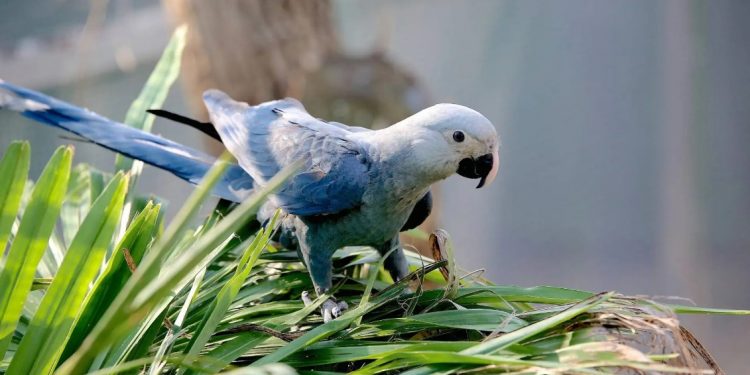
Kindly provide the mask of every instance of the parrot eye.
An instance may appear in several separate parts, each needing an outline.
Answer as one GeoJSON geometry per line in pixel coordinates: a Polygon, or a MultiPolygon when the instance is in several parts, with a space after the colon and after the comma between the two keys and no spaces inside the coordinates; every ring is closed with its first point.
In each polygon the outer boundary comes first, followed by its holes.
{"type": "Polygon", "coordinates": [[[464,133],[460,131],[455,131],[452,136],[454,141],[458,142],[459,143],[464,141],[465,137],[464,133]]]}

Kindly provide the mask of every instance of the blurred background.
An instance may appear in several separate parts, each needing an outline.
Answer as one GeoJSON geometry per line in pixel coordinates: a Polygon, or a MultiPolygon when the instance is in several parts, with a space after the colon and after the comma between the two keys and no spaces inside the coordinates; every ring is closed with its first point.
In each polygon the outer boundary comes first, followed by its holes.
{"type": "MultiPolygon", "coordinates": [[[[222,2],[137,0],[5,0],[0,3],[0,77],[79,104],[120,121],[149,74],[176,24],[189,23],[190,29],[181,77],[164,108],[203,117],[198,94],[206,87],[220,87],[237,98],[254,103],[287,95],[301,98],[313,115],[366,126],[382,127],[436,102],[460,103],[481,111],[496,125],[503,143],[499,178],[490,189],[474,190],[474,181],[453,177],[439,185],[439,207],[428,226],[445,228],[451,233],[462,266],[470,270],[482,268],[496,284],[554,285],[598,291],[608,290],[652,296],[667,301],[678,295],[703,306],[750,308],[750,105],[750,1],[538,1],[318,0],[305,2],[240,0],[222,2]]],[[[682,317],[729,374],[744,373],[750,341],[750,320],[744,317],[682,317]]],[[[37,175],[57,144],[70,143],[61,132],[0,111],[0,149],[15,139],[31,139],[33,152],[32,175],[37,175]]],[[[168,173],[147,167],[138,189],[167,198],[172,214],[192,188],[168,173]]],[[[218,145],[198,133],[158,120],[153,131],[188,145],[216,151],[218,145]]],[[[112,169],[114,154],[87,143],[75,142],[77,162],[89,162],[104,170],[112,169]]]]}

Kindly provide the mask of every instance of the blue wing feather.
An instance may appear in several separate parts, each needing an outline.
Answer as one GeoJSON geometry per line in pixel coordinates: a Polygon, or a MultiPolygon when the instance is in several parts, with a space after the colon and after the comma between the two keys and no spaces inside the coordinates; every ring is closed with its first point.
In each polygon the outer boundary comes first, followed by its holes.
{"type": "Polygon", "coordinates": [[[307,161],[303,170],[292,178],[275,196],[278,206],[290,213],[302,216],[311,216],[336,214],[359,206],[369,181],[370,164],[363,149],[349,137],[350,131],[348,127],[324,122],[309,115],[301,104],[293,98],[268,102],[253,106],[237,102],[218,90],[209,90],[204,95],[204,100],[211,116],[212,121],[225,145],[254,180],[262,184],[288,165],[300,159],[307,161]]]}
{"type": "MultiPolygon", "coordinates": [[[[6,107],[18,111],[23,115],[34,120],[69,131],[103,147],[168,171],[193,184],[198,184],[215,160],[212,156],[180,144],[108,119],[92,112],[31,90],[16,86],[0,80],[0,107],[6,107]]],[[[238,165],[232,164],[212,193],[222,198],[238,202],[249,196],[253,188],[253,179],[238,165]]]]}
{"type": "MultiPolygon", "coordinates": [[[[233,101],[220,92],[213,91],[206,94],[206,101],[214,116],[222,119],[220,125],[224,129],[222,138],[230,141],[228,147],[261,181],[270,178],[283,166],[300,158],[308,160],[306,170],[295,176],[286,188],[279,193],[277,199],[288,212],[304,216],[334,214],[358,206],[369,179],[369,163],[359,146],[348,139],[346,134],[371,130],[312,118],[300,103],[292,99],[270,102],[254,107],[233,101]]],[[[113,151],[164,169],[196,185],[214,162],[214,158],[204,153],[157,136],[121,124],[84,109],[0,80],[0,108],[6,107],[34,120],[69,131],[113,151]]],[[[240,165],[232,164],[214,190],[213,194],[238,203],[250,194],[254,185],[253,178],[240,165]]],[[[402,231],[420,224],[429,214],[431,201],[429,192],[417,206],[402,231]]]]}

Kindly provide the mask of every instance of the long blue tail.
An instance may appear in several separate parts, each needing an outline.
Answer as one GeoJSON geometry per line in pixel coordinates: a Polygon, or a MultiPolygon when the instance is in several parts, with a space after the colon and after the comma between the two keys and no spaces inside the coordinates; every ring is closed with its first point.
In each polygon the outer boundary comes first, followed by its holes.
{"type": "MultiPolygon", "coordinates": [[[[168,171],[193,184],[198,184],[215,160],[212,156],[169,140],[108,119],[90,111],[53,98],[32,90],[13,85],[0,79],[0,107],[14,110],[31,119],[51,126],[61,128],[108,149],[168,171]]],[[[214,189],[213,193],[222,198],[237,202],[241,201],[250,194],[253,188],[253,180],[239,165],[233,164],[228,169],[223,178],[214,189]]]]}

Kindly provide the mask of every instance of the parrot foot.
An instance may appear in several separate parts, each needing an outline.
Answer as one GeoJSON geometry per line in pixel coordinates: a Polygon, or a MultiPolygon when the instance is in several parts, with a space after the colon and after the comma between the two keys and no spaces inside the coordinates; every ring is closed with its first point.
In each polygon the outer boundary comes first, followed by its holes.
{"type": "MultiPolygon", "coordinates": [[[[348,305],[345,301],[341,301],[337,302],[333,299],[327,299],[321,306],[321,314],[323,318],[324,324],[340,316],[344,311],[348,309],[348,305]]],[[[308,292],[303,290],[301,297],[305,306],[311,305],[312,301],[308,292]]]]}

